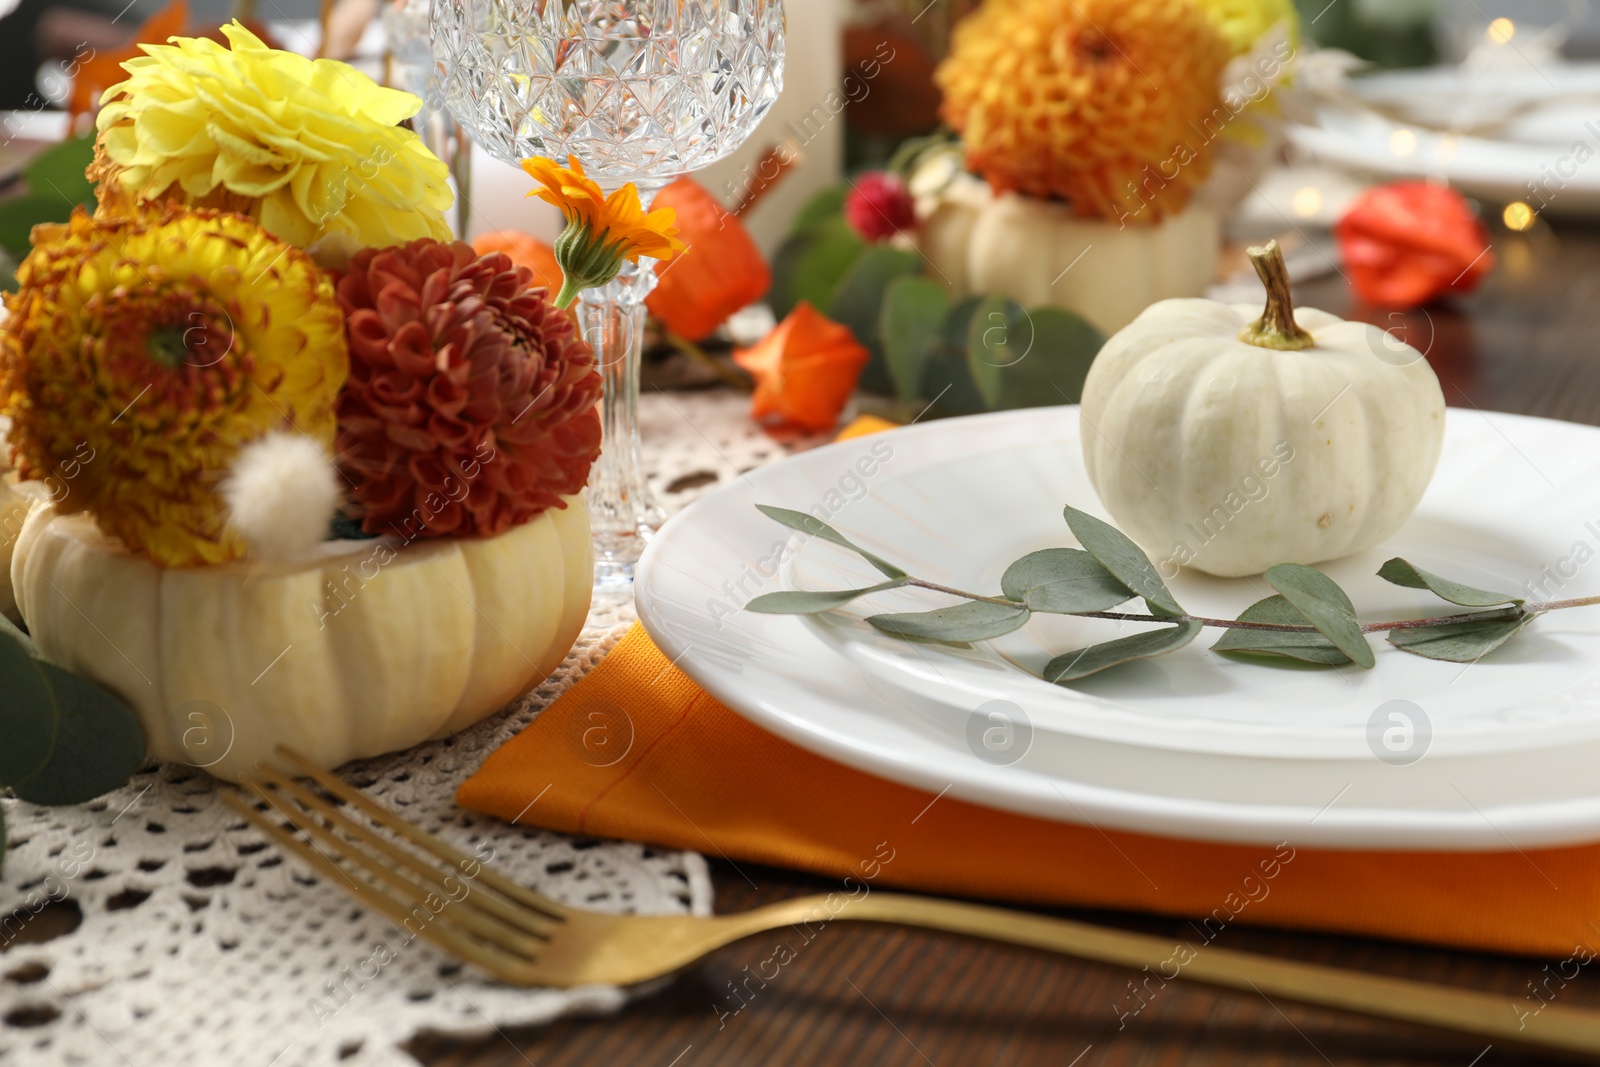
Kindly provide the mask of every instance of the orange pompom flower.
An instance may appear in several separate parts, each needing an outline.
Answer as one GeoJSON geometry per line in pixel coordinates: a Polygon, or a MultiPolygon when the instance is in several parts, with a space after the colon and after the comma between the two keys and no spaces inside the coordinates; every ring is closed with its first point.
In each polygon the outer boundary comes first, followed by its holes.
{"type": "Polygon", "coordinates": [[[803,300],[766,338],[749,348],[735,351],[733,359],[756,379],[751,418],[773,428],[824,432],[835,426],[870,355],[847,327],[829,320],[803,300]]]}
{"type": "Polygon", "coordinates": [[[1210,169],[1213,142],[1233,116],[1220,100],[1221,77],[1232,50],[1204,10],[1190,0],[990,0],[956,26],[950,54],[935,77],[945,96],[941,115],[962,137],[970,169],[984,176],[996,191],[1070,200],[1078,214],[1146,223],[1181,209],[1210,169]]]}
{"type": "Polygon", "coordinates": [[[587,177],[578,158],[569,155],[566,168],[543,156],[522,160],[522,168],[544,187],[528,192],[561,209],[567,225],[555,244],[555,254],[566,278],[555,305],[565,310],[582,290],[605,285],[615,278],[624,259],[636,263],[641,255],[665,261],[685,246],[676,236],[675,212],[667,207],[645,214],[635,184],[627,183],[607,198],[597,183],[587,177]]]}

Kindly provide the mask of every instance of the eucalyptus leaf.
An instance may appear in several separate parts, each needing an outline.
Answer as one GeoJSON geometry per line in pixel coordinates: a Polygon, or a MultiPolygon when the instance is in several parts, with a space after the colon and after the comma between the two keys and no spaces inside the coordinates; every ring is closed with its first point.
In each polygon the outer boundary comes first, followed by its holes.
{"type": "Polygon", "coordinates": [[[843,217],[829,217],[803,232],[792,235],[779,247],[771,262],[773,282],[767,301],[779,320],[786,316],[803,300],[819,310],[826,309],[837,284],[867,247],[843,217]]]}
{"type": "Polygon", "coordinates": [[[1177,617],[1185,614],[1143,551],[1125,535],[1100,519],[1069,506],[1063,510],[1067,524],[1084,549],[1125,586],[1144,599],[1153,613],[1177,617]]]}
{"type": "Polygon", "coordinates": [[[51,222],[64,222],[69,219],[73,205],[54,193],[43,194],[32,192],[0,201],[0,245],[19,261],[27,256],[31,247],[31,231],[36,224],[51,222]]]}
{"type": "Polygon", "coordinates": [[[1080,679],[1128,661],[1156,656],[1176,650],[1192,642],[1203,628],[1201,623],[1186,621],[1177,625],[1107,642],[1057,656],[1047,664],[1041,676],[1045,681],[1060,684],[1080,679]]]}
{"type": "Polygon", "coordinates": [[[989,410],[1014,409],[1078,401],[1090,366],[1106,339],[1083,319],[1064,309],[1048,307],[1026,311],[1011,301],[994,297],[977,307],[968,328],[968,366],[989,410]]]}
{"type": "Polygon", "coordinates": [[[1003,605],[988,601],[970,601],[965,603],[925,612],[870,615],[867,621],[881,631],[894,635],[950,642],[972,642],[997,637],[1018,629],[1028,621],[1031,613],[1022,605],[1003,605]]]}
{"type": "Polygon", "coordinates": [[[31,649],[12,637],[0,635],[0,739],[0,786],[12,786],[35,775],[47,762],[55,743],[56,721],[52,711],[54,695],[38,660],[31,655],[31,649]]]}
{"type": "Polygon", "coordinates": [[[1007,598],[1024,603],[1033,611],[1066,614],[1103,611],[1124,603],[1135,595],[1087,552],[1079,549],[1055,548],[1033,552],[1012,563],[1002,577],[1002,591],[1007,598]]]}
{"type": "Polygon", "coordinates": [[[35,660],[52,694],[49,710],[55,719],[54,744],[46,763],[27,779],[9,784],[17,797],[41,805],[82,804],[124,784],[143,762],[147,750],[139,719],[125,703],[89,680],[47,662],[35,660]]]}
{"type": "Polygon", "coordinates": [[[791,235],[804,233],[842,216],[844,205],[850,189],[843,183],[823,189],[816,193],[803,205],[791,224],[791,235]]]}
{"type": "Polygon", "coordinates": [[[1356,616],[1354,607],[1342,589],[1323,573],[1305,565],[1289,563],[1277,565],[1266,571],[1264,577],[1308,622],[1328,637],[1333,644],[1359,666],[1370,670],[1375,664],[1375,656],[1356,616]]]}
{"type": "Polygon", "coordinates": [[[56,143],[35,155],[23,169],[23,176],[31,193],[53,197],[70,207],[88,201],[93,191],[93,184],[86,176],[85,170],[93,160],[94,138],[93,134],[85,134],[56,143]]]}
{"type": "Polygon", "coordinates": [[[32,638],[3,615],[0,615],[0,638],[9,637],[23,648],[29,656],[37,658],[39,654],[32,638]]]}
{"type": "Polygon", "coordinates": [[[1403,559],[1397,557],[1389,560],[1378,570],[1378,576],[1393,584],[1410,588],[1427,589],[1449,602],[1468,607],[1491,607],[1504,604],[1521,605],[1525,600],[1513,595],[1488,591],[1458,583],[1423,570],[1403,559]]]}
{"type": "Polygon", "coordinates": [[[985,400],[971,376],[967,351],[967,331],[976,311],[983,302],[981,297],[967,297],[952,305],[939,328],[936,343],[932,344],[922,370],[920,390],[921,398],[935,405],[940,412],[951,414],[973,414],[987,410],[985,400]]]}
{"type": "Polygon", "coordinates": [[[759,613],[776,614],[816,614],[832,610],[861,596],[899,587],[905,584],[901,579],[863,588],[827,591],[780,591],[756,597],[745,605],[745,610],[759,613]]]}
{"type": "Polygon", "coordinates": [[[944,288],[936,282],[922,277],[904,276],[893,279],[885,291],[879,326],[885,361],[896,395],[908,404],[917,398],[929,358],[940,346],[939,330],[949,312],[950,299],[944,288]]]}
{"type": "MultiPolygon", "coordinates": [[[[1228,629],[1220,640],[1211,647],[1214,651],[1285,657],[1311,663],[1337,665],[1351,663],[1351,658],[1320,632],[1293,632],[1228,629]]],[[[1257,601],[1239,616],[1239,621],[1289,625],[1310,625],[1305,616],[1280,594],[1257,601]]]]}
{"type": "Polygon", "coordinates": [[[766,505],[756,505],[757,509],[770,518],[790,528],[818,537],[856,552],[886,576],[892,579],[907,578],[905,571],[854,544],[829,525],[807,513],[766,505]]]}
{"type": "Polygon", "coordinates": [[[1019,304],[1005,297],[990,296],[977,306],[969,322],[966,343],[970,370],[990,411],[998,409],[1002,372],[1017,369],[1032,355],[1036,345],[1036,332],[1032,318],[1019,304]]]}
{"type": "Polygon", "coordinates": [[[895,385],[886,362],[884,346],[880,338],[880,325],[888,286],[897,279],[919,273],[923,262],[918,254],[887,245],[871,245],[859,254],[836,284],[823,311],[831,319],[849,328],[857,339],[872,356],[862,371],[858,384],[864,390],[881,393],[894,392],[895,385]]]}
{"type": "Polygon", "coordinates": [[[1407,652],[1432,659],[1463,663],[1472,663],[1498,648],[1530,624],[1536,616],[1528,612],[1513,617],[1392,630],[1388,635],[1389,642],[1407,652]]]}

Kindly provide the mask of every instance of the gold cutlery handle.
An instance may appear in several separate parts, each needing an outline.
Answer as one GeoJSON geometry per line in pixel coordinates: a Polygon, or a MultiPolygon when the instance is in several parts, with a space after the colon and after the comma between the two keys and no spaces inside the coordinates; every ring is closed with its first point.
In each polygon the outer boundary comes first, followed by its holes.
{"type": "Polygon", "coordinates": [[[787,926],[810,930],[837,920],[894,923],[963,934],[1052,951],[1079,958],[1147,971],[1161,984],[1181,978],[1314,1005],[1478,1035],[1498,1043],[1600,1054],[1600,1013],[1545,1003],[1537,1012],[1518,1012],[1518,1001],[1506,996],[1255,954],[994,907],[927,897],[872,892],[854,897],[838,894],[797,898],[717,920],[728,925],[729,940],[787,926]]]}

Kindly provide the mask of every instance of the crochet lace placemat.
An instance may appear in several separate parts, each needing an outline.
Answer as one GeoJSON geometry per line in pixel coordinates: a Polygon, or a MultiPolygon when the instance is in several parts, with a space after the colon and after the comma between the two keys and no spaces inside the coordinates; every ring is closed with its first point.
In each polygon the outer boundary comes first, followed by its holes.
{"type": "MultiPolygon", "coordinates": [[[[146,768],[123,788],[88,806],[50,809],[4,800],[10,835],[0,887],[0,1062],[39,1067],[47,1064],[210,1067],[396,1067],[417,1062],[398,1047],[419,1032],[479,1036],[572,1014],[616,1011],[626,997],[614,986],[561,991],[512,989],[478,974],[360,906],[280,852],[218,801],[215,781],[195,768],[169,765],[146,768]],[[27,920],[48,907],[51,927],[78,925],[47,943],[32,941],[27,920]]],[[[456,737],[346,767],[343,774],[375,798],[467,851],[490,846],[496,866],[521,882],[573,905],[618,913],[710,913],[712,891],[702,857],[627,843],[584,840],[510,825],[456,808],[453,792],[488,756],[595,665],[634,618],[631,602],[596,602],[589,627],[556,674],[504,711],[456,737]]],[[[728,392],[653,394],[641,398],[642,432],[651,482],[669,511],[786,452],[747,421],[747,398],[728,392]]]]}

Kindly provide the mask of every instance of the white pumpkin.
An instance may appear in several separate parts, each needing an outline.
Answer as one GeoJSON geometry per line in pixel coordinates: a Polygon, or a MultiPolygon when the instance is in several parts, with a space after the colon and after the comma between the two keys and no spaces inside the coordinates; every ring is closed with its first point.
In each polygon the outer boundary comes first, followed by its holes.
{"type": "MultiPolygon", "coordinates": [[[[1058,306],[1075,312],[1108,335],[1130,323],[1147,306],[1162,299],[1200,295],[1213,279],[1221,246],[1220,220],[1210,209],[1196,202],[1177,215],[1151,226],[1077,217],[1067,205],[1008,193],[996,197],[984,181],[967,174],[925,176],[921,171],[913,181],[913,188],[939,190],[919,196],[919,247],[933,265],[933,278],[942,280],[957,298],[975,294],[1007,296],[1024,307],[1058,306]]],[[[935,160],[926,167],[950,166],[935,160]]]]}
{"type": "MultiPolygon", "coordinates": [[[[0,614],[14,623],[20,624],[22,620],[18,610],[8,575],[12,556],[31,505],[31,498],[4,476],[0,476],[0,614]]],[[[0,439],[0,452],[3,452],[3,439],[0,439]]]]}
{"type": "Polygon", "coordinates": [[[41,494],[17,537],[10,570],[15,599],[42,656],[97,681],[125,699],[140,717],[152,756],[197,766],[234,781],[280,744],[293,746],[324,767],[404,748],[458,731],[498,709],[553,671],[576,640],[590,607],[593,561],[588,513],[581,496],[495,538],[422,540],[405,546],[392,538],[328,543],[312,562],[162,569],[104,536],[86,514],[62,516],[41,494]]]}
{"type": "Polygon", "coordinates": [[[1082,394],[1082,447],[1088,475],[1117,525],[1144,548],[1167,578],[1186,565],[1220,576],[1250,575],[1282,562],[1315,563],[1368,549],[1392,535],[1414,511],[1431,479],[1443,445],[1445,402],[1437,378],[1422,354],[1376,327],[1310,309],[1293,310],[1281,253],[1273,243],[1249,252],[1269,292],[1266,312],[1197,299],[1164,301],[1151,307],[1105,344],[1092,366],[1082,394]]]}

